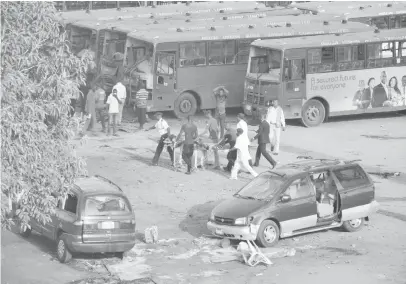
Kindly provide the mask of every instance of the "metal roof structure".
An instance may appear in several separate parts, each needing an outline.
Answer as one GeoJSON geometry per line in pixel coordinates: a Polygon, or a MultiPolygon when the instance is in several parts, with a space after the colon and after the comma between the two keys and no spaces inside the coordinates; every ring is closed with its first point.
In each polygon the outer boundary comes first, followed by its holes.
{"type": "Polygon", "coordinates": [[[395,29],[393,30],[379,30],[356,33],[351,33],[336,35],[323,35],[315,37],[288,38],[272,39],[254,41],[252,44],[254,46],[268,48],[272,48],[284,50],[299,48],[319,47],[326,46],[370,43],[383,41],[400,40],[406,40],[406,29],[395,29]]]}
{"type": "MultiPolygon", "coordinates": [[[[141,30],[129,33],[127,36],[148,42],[156,43],[171,42],[195,41],[206,40],[236,39],[253,38],[266,38],[293,37],[309,35],[317,35],[343,33],[354,32],[360,32],[369,30],[373,30],[373,28],[365,24],[352,22],[340,23],[342,22],[331,22],[326,25],[322,22],[303,25],[292,25],[289,27],[265,27],[253,26],[233,27],[206,29],[195,29],[171,31],[167,29],[147,30],[141,30]]],[[[299,39],[295,39],[296,43],[299,39]]]]}
{"type": "Polygon", "coordinates": [[[180,4],[175,4],[163,6],[157,6],[156,8],[148,7],[135,7],[119,9],[105,9],[101,10],[61,12],[58,15],[59,20],[65,24],[73,23],[77,21],[83,20],[106,21],[120,19],[133,18],[144,19],[152,17],[156,18],[185,17],[203,17],[208,14],[217,13],[221,14],[240,13],[257,13],[267,11],[284,12],[288,14],[299,14],[303,13],[295,8],[278,7],[266,7],[265,5],[246,1],[242,1],[238,2],[228,2],[224,3],[212,2],[194,2],[190,5],[180,4]]]}
{"type": "Polygon", "coordinates": [[[372,17],[389,15],[406,14],[406,2],[386,2],[382,1],[376,2],[359,2],[339,1],[334,2],[318,2],[298,3],[294,3],[289,6],[294,7],[302,10],[311,11],[314,13],[322,14],[343,15],[350,19],[357,18],[372,17]]]}

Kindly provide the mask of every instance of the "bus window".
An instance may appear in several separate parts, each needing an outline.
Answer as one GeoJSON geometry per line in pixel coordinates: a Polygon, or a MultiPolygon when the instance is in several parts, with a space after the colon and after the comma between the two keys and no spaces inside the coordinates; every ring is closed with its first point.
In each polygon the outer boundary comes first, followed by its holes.
{"type": "Polygon", "coordinates": [[[279,50],[259,48],[257,47],[252,47],[251,50],[249,62],[249,76],[259,79],[265,80],[280,81],[281,69],[282,52],[279,50]]]}
{"type": "Polygon", "coordinates": [[[388,21],[388,17],[384,17],[386,16],[382,17],[378,17],[373,19],[372,21],[372,25],[375,25],[377,28],[382,29],[387,29],[389,28],[388,21]]]}
{"type": "Polygon", "coordinates": [[[291,81],[292,80],[304,80],[305,78],[305,60],[303,59],[294,59],[290,60],[287,60],[286,63],[287,63],[285,69],[285,80],[291,81]]]}
{"type": "Polygon", "coordinates": [[[400,22],[399,20],[400,24],[401,29],[402,28],[406,28],[406,15],[400,15],[402,16],[398,16],[400,17],[400,22]]]}
{"type": "Polygon", "coordinates": [[[174,71],[173,72],[174,62],[174,54],[163,53],[159,53],[158,58],[157,69],[157,73],[160,74],[169,75],[173,75],[174,71]]]}
{"type": "Polygon", "coordinates": [[[203,42],[192,42],[188,43],[180,43],[180,67],[195,66],[199,66],[206,65],[206,44],[203,42]]]}
{"type": "Polygon", "coordinates": [[[249,55],[249,47],[252,41],[253,40],[241,40],[239,41],[238,42],[238,47],[237,60],[238,64],[246,64],[248,63],[249,55]]]}
{"type": "Polygon", "coordinates": [[[316,73],[329,72],[334,71],[334,47],[325,47],[321,48],[313,49],[308,50],[308,73],[316,73]]]}
{"type": "Polygon", "coordinates": [[[406,42],[395,42],[395,47],[397,62],[398,65],[406,65],[406,42]]]}
{"type": "Polygon", "coordinates": [[[364,47],[363,45],[360,45],[356,46],[346,46],[336,47],[337,55],[337,67],[338,71],[349,70],[353,70],[362,69],[364,66],[365,55],[364,52],[364,47]]]}
{"type": "Polygon", "coordinates": [[[368,44],[367,47],[367,57],[368,61],[367,66],[369,68],[375,68],[391,66],[393,65],[394,51],[394,46],[393,42],[385,42],[381,43],[376,43],[368,44]]]}
{"type": "Polygon", "coordinates": [[[235,41],[216,41],[214,42],[209,42],[209,65],[214,65],[233,64],[235,61],[235,41]]]}
{"type": "Polygon", "coordinates": [[[389,19],[389,29],[396,29],[400,28],[400,16],[390,16],[389,19]]]}

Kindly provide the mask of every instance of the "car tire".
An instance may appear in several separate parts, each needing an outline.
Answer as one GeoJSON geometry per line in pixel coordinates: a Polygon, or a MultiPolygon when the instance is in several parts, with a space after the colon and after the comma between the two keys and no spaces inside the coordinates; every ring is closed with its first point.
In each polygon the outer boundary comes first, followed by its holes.
{"type": "Polygon", "coordinates": [[[280,235],[280,231],[278,226],[274,221],[270,220],[264,220],[261,224],[256,238],[258,245],[265,248],[266,247],[271,247],[275,245],[279,240],[280,235]]]}
{"type": "Polygon", "coordinates": [[[27,238],[31,235],[32,229],[27,227],[26,227],[24,231],[21,227],[20,230],[20,235],[25,238],[27,238]]]}
{"type": "Polygon", "coordinates": [[[325,120],[326,114],[326,110],[324,106],[320,101],[314,99],[310,99],[312,100],[307,101],[302,108],[301,118],[302,124],[306,127],[315,127],[321,124],[325,120]]]}
{"type": "Polygon", "coordinates": [[[364,224],[364,218],[358,218],[360,219],[356,219],[343,222],[342,228],[347,232],[355,232],[361,230],[364,224]]]}
{"type": "Polygon", "coordinates": [[[183,92],[176,100],[174,106],[174,113],[177,118],[183,118],[191,115],[195,115],[197,111],[197,102],[196,98],[192,94],[188,92],[183,92]]]}
{"type": "Polygon", "coordinates": [[[66,243],[65,236],[63,233],[62,235],[58,237],[57,244],[57,256],[58,260],[62,263],[66,263],[70,261],[72,259],[72,255],[69,250],[66,243]]]}

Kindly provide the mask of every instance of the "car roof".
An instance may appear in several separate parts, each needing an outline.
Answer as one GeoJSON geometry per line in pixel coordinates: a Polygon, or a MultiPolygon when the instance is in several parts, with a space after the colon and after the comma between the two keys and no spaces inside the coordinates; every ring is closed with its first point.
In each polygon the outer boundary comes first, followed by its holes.
{"type": "Polygon", "coordinates": [[[311,171],[320,171],[337,168],[338,167],[342,167],[347,165],[351,165],[360,166],[354,161],[346,161],[335,159],[304,159],[299,161],[287,164],[281,166],[276,170],[271,171],[286,178],[287,178],[311,171]]]}
{"type": "Polygon", "coordinates": [[[121,189],[118,186],[107,179],[99,176],[92,176],[90,177],[86,177],[78,178],[75,183],[77,189],[81,192],[85,194],[104,193],[122,193],[121,189]]]}

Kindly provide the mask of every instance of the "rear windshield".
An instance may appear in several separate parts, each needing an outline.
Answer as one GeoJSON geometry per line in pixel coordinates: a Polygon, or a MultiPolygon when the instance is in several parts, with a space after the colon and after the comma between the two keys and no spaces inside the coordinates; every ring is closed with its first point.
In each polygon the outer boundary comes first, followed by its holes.
{"type": "Polygon", "coordinates": [[[116,213],[121,214],[131,212],[131,208],[129,203],[127,199],[120,196],[110,195],[99,195],[95,196],[91,196],[86,199],[85,208],[85,214],[89,216],[104,215],[112,213],[116,213]]]}

